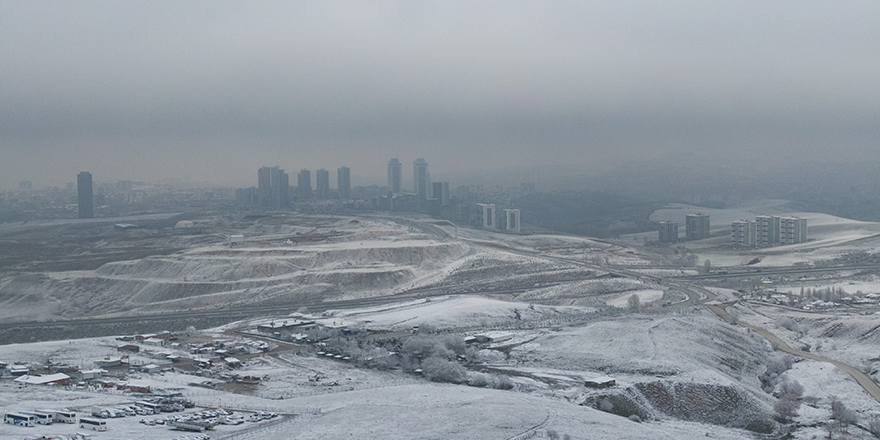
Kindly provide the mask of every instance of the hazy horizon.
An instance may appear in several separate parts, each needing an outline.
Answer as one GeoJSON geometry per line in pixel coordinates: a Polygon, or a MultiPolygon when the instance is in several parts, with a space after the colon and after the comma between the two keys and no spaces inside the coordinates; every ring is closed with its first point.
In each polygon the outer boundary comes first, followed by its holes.
{"type": "Polygon", "coordinates": [[[15,189],[20,180],[32,180],[35,187],[62,186],[86,169],[99,181],[179,179],[231,186],[254,186],[258,167],[279,165],[292,175],[302,168],[331,170],[351,166],[353,185],[384,181],[387,160],[399,156],[407,176],[414,158],[425,157],[433,177],[457,176],[517,169],[556,169],[565,173],[596,171],[628,162],[685,154],[738,166],[749,164],[765,168],[799,162],[859,163],[876,157],[880,140],[880,60],[879,3],[863,1],[834,4],[818,2],[588,2],[367,3],[277,2],[18,2],[0,1],[0,189],[15,189]]]}

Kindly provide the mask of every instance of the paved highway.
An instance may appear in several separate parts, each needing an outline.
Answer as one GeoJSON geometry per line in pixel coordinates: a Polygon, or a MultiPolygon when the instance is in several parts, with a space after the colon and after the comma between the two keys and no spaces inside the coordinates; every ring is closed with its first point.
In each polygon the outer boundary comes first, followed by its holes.
{"type": "Polygon", "coordinates": [[[692,280],[734,278],[776,275],[783,275],[802,274],[832,272],[851,271],[876,271],[880,270],[880,263],[873,265],[858,265],[806,268],[756,268],[748,272],[734,272],[721,274],[717,273],[704,274],[700,275],[687,275],[672,277],[669,278],[692,280]]]}
{"type": "MultiPolygon", "coordinates": [[[[876,400],[880,403],[880,387],[870,377],[859,370],[847,364],[822,356],[816,354],[793,349],[785,342],[767,330],[763,328],[741,321],[737,320],[736,324],[749,328],[769,341],[781,351],[797,356],[831,364],[839,368],[847,373],[856,380],[857,383],[876,400]]],[[[732,317],[727,313],[726,308],[733,303],[727,303],[718,305],[708,305],[708,308],[721,318],[730,323],[734,323],[732,317]]]]}

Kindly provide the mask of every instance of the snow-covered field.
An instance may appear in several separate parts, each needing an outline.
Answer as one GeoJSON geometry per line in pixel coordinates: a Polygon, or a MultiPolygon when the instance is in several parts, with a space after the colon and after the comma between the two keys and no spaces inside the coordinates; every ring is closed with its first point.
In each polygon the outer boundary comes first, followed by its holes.
{"type": "MultiPolygon", "coordinates": [[[[473,375],[499,375],[510,379],[512,390],[432,382],[407,368],[380,370],[318,354],[321,344],[299,346],[261,337],[275,347],[269,352],[242,356],[244,365],[234,371],[219,367],[198,377],[183,370],[132,374],[127,378],[161,391],[179,393],[202,407],[223,407],[241,412],[268,410],[285,415],[271,422],[217,427],[210,436],[223,439],[424,438],[548,438],[552,432],[578,439],[607,438],[639,439],[754,438],[756,432],[782,431],[774,416],[775,395],[785,380],[800,382],[805,391],[794,438],[814,438],[830,415],[830,396],[836,396],[864,420],[880,415],[880,405],[846,374],[829,364],[803,360],[777,368],[784,357],[764,339],[745,327],[726,323],[703,307],[629,310],[626,303],[634,293],[645,306],[681,293],[663,277],[694,269],[655,263],[651,251],[577,237],[545,235],[525,236],[453,227],[425,220],[396,222],[378,218],[327,218],[321,227],[304,227],[280,217],[250,226],[246,246],[208,245],[169,255],[106,264],[97,270],[41,274],[25,291],[52,304],[74,298],[64,311],[97,304],[123,311],[135,304],[153,310],[189,308],[195,299],[251,305],[267,298],[294,305],[300,293],[313,288],[329,300],[428,291],[430,298],[403,297],[400,303],[314,312],[318,325],[372,330],[369,337],[352,336],[345,341],[365,353],[375,343],[387,352],[397,350],[417,326],[437,338],[462,338],[474,335],[509,336],[513,338],[461,350],[467,355],[445,358],[473,375]],[[259,386],[206,388],[202,383],[233,373],[261,378],[259,386]],[[605,389],[588,388],[583,378],[612,377],[617,384],[605,389]],[[602,266],[641,268],[637,274],[611,276],[602,266]],[[471,293],[482,290],[506,292],[490,298],[471,293]],[[429,233],[419,222],[443,230],[447,235],[429,233]],[[318,234],[315,242],[290,240],[318,234]]],[[[880,376],[878,316],[865,310],[815,313],[741,302],[728,309],[741,320],[770,330],[794,347],[802,347],[880,376]]],[[[0,412],[70,408],[85,413],[93,407],[120,406],[141,398],[121,392],[18,385],[4,378],[0,383],[0,412]]],[[[812,247],[761,250],[762,264],[771,265],[837,256],[852,248],[875,249],[872,241],[850,242],[873,232],[876,225],[805,213],[817,230],[812,247]]],[[[0,346],[0,363],[40,365],[51,362],[91,369],[97,359],[118,355],[120,341],[110,337],[0,346]]],[[[139,416],[108,420],[109,431],[93,438],[170,439],[184,434],[138,423],[139,416]]],[[[258,338],[234,331],[252,332],[256,324],[284,318],[293,306],[280,313],[181,336],[189,340],[258,338]]],[[[725,212],[711,212],[713,224],[745,215],[789,214],[784,202],[772,201],[725,212]]],[[[0,440],[82,431],[68,424],[27,429],[0,424],[0,440]]],[[[715,266],[741,263],[753,253],[716,252],[710,240],[690,248],[715,266]]],[[[880,281],[864,276],[856,281],[814,282],[814,288],[837,287],[867,293],[880,291],[880,281]]],[[[131,355],[132,366],[153,362],[160,351],[189,357],[188,350],[142,345],[142,352],[131,355]]],[[[709,287],[718,302],[734,301],[742,294],[728,287],[709,287]]],[[[678,216],[698,209],[672,205],[664,214],[678,216]]],[[[20,288],[25,282],[5,280],[0,289],[20,288]]],[[[778,288],[796,292],[801,286],[791,282],[778,288]]],[[[328,344],[345,338],[337,333],[322,340],[328,344]]]]}
{"type": "Polygon", "coordinates": [[[624,296],[618,298],[607,302],[608,305],[616,307],[626,307],[629,300],[632,295],[635,295],[639,298],[640,304],[643,304],[656,301],[662,298],[663,294],[663,290],[637,290],[639,291],[629,292],[624,296]]]}

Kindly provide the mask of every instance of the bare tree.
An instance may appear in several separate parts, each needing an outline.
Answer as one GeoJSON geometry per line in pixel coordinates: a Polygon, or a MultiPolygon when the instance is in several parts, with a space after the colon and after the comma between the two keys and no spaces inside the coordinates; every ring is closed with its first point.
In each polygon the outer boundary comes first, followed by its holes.
{"type": "Polygon", "coordinates": [[[627,302],[629,309],[633,311],[639,310],[638,309],[640,305],[640,300],[638,295],[636,294],[632,294],[629,298],[627,302]]]}
{"type": "Polygon", "coordinates": [[[840,428],[843,432],[847,432],[847,429],[850,424],[854,424],[858,422],[858,416],[855,411],[847,408],[844,403],[836,398],[836,396],[831,396],[831,403],[832,419],[840,423],[840,428]]]}
{"type": "Polygon", "coordinates": [[[801,404],[800,400],[796,397],[790,394],[786,394],[780,397],[774,406],[774,410],[780,419],[785,422],[790,422],[797,414],[801,404]]]}

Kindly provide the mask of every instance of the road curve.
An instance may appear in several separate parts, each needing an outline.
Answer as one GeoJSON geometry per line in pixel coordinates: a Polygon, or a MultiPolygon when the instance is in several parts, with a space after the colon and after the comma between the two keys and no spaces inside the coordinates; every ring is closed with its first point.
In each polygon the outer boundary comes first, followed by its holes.
{"type": "Polygon", "coordinates": [[[822,362],[830,363],[848,374],[855,379],[858,384],[876,400],[880,403],[880,387],[867,375],[855,368],[847,364],[815,354],[794,349],[782,340],[770,332],[765,329],[745,322],[739,321],[734,322],[733,318],[727,313],[726,308],[733,303],[706,306],[717,315],[727,322],[737,324],[749,328],[763,337],[776,346],[782,351],[793,355],[822,362]]]}

